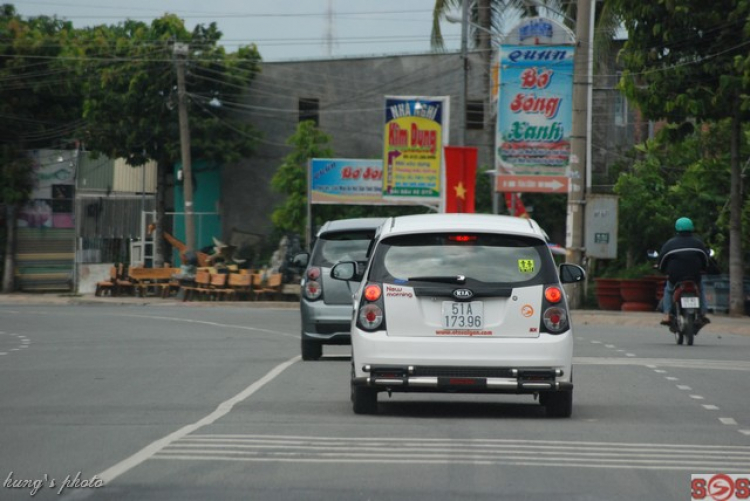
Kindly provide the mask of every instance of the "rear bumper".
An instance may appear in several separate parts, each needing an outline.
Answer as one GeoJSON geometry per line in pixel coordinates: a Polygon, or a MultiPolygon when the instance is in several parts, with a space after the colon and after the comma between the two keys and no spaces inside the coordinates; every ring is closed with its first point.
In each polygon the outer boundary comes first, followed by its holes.
{"type": "Polygon", "coordinates": [[[321,301],[307,301],[303,299],[300,304],[302,335],[303,339],[317,341],[324,344],[351,344],[351,335],[350,331],[353,309],[351,305],[329,305],[321,301]]]}
{"type": "Polygon", "coordinates": [[[390,337],[384,332],[364,332],[355,328],[352,332],[354,374],[353,384],[396,391],[461,392],[529,393],[572,390],[572,374],[573,339],[571,331],[558,335],[541,334],[538,338],[484,338],[390,337]]]}
{"type": "Polygon", "coordinates": [[[379,388],[384,391],[399,392],[438,392],[497,393],[529,394],[541,392],[572,391],[573,387],[572,382],[561,380],[565,375],[563,370],[544,368],[526,369],[492,367],[480,368],[451,367],[379,366],[364,366],[363,370],[368,376],[356,377],[352,380],[352,385],[379,388]]]}

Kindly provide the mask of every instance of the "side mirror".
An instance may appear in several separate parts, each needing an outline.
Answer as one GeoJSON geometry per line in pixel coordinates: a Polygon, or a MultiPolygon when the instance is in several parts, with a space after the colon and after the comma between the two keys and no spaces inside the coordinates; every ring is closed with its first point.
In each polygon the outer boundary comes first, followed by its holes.
{"type": "Polygon", "coordinates": [[[343,261],[334,265],[331,271],[331,276],[333,279],[345,281],[361,281],[363,272],[359,271],[360,268],[355,261],[343,261]]]}
{"type": "Polygon", "coordinates": [[[575,283],[582,282],[585,278],[586,274],[584,269],[577,265],[568,263],[564,263],[559,266],[559,271],[560,279],[562,283],[575,283]]]}
{"type": "Polygon", "coordinates": [[[292,259],[291,266],[296,268],[303,269],[307,267],[309,260],[310,255],[306,252],[296,254],[292,259]]]}

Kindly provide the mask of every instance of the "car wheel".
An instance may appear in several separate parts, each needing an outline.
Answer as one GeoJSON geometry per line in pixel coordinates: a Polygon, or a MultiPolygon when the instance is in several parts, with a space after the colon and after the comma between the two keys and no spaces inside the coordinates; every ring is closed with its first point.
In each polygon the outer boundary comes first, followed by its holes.
{"type": "Polygon", "coordinates": [[[301,352],[302,360],[307,361],[311,361],[318,360],[322,355],[322,344],[317,342],[303,339],[301,341],[301,352]]]}
{"type": "Polygon", "coordinates": [[[352,406],[355,414],[376,414],[378,409],[377,398],[377,392],[375,389],[361,386],[357,386],[353,384],[354,373],[353,366],[352,369],[352,378],[350,384],[352,406]]]}
{"type": "Polygon", "coordinates": [[[565,418],[572,416],[572,390],[563,391],[551,392],[544,394],[544,399],[540,398],[541,403],[545,406],[546,412],[548,417],[565,418]]]}

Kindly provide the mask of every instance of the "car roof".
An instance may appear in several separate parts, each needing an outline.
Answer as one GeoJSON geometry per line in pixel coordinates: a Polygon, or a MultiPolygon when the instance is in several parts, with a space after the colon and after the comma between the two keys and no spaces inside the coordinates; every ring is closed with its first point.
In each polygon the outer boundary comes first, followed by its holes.
{"type": "Polygon", "coordinates": [[[437,214],[412,215],[395,217],[386,222],[381,229],[381,237],[398,234],[422,233],[435,231],[458,232],[466,231],[489,232],[534,237],[546,242],[546,235],[539,225],[532,219],[501,215],[456,213],[441,213],[437,214]]]}
{"type": "Polygon", "coordinates": [[[316,235],[319,237],[327,233],[343,231],[362,230],[374,230],[380,227],[386,220],[386,218],[353,218],[349,219],[333,220],[325,222],[316,235]]]}

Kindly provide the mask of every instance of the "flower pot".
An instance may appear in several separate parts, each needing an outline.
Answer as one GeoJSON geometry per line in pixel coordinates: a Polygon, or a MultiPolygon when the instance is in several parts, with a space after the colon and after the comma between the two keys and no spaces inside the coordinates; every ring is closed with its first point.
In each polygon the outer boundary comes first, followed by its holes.
{"type": "Polygon", "coordinates": [[[624,302],[656,303],[656,288],[653,280],[643,279],[638,279],[634,280],[622,280],[620,290],[624,302]]]}
{"type": "Polygon", "coordinates": [[[596,296],[598,307],[603,310],[620,310],[623,301],[621,296],[619,279],[612,279],[596,278],[596,296]]]}

